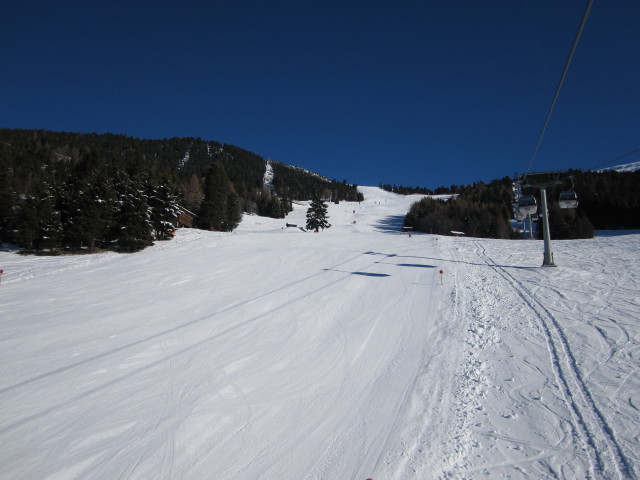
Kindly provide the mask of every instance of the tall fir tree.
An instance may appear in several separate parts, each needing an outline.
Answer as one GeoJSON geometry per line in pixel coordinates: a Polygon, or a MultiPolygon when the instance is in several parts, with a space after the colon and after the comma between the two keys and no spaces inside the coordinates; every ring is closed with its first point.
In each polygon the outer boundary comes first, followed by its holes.
{"type": "Polygon", "coordinates": [[[44,181],[35,183],[32,194],[23,196],[18,205],[18,213],[16,217],[15,226],[17,232],[16,239],[18,246],[29,250],[50,251],[55,251],[61,246],[62,226],[59,212],[56,208],[54,190],[44,181]]]}
{"type": "Polygon", "coordinates": [[[56,252],[60,249],[62,245],[63,225],[62,225],[60,212],[57,207],[57,196],[56,189],[44,182],[41,189],[38,193],[39,228],[36,248],[41,251],[56,252]]]}
{"type": "Polygon", "coordinates": [[[318,195],[314,195],[313,199],[307,212],[307,217],[306,228],[309,230],[313,230],[317,233],[321,229],[329,228],[332,226],[328,223],[327,206],[324,202],[318,195]]]}
{"type": "Polygon", "coordinates": [[[206,177],[204,188],[204,196],[198,214],[198,226],[203,229],[210,230],[229,230],[229,224],[227,220],[228,208],[227,204],[230,191],[229,181],[223,165],[219,162],[214,162],[206,177]]]}
{"type": "Polygon", "coordinates": [[[111,232],[115,220],[116,194],[112,179],[105,171],[101,170],[82,174],[77,174],[69,178],[58,198],[59,209],[61,213],[61,220],[64,226],[63,243],[74,251],[83,248],[92,250],[100,243],[107,243],[112,239],[111,232]]]}
{"type": "Polygon", "coordinates": [[[242,210],[240,202],[240,197],[236,193],[232,185],[230,183],[230,188],[227,196],[226,209],[226,217],[223,229],[227,231],[232,231],[238,226],[242,219],[242,210]]]}
{"type": "Polygon", "coordinates": [[[165,240],[171,238],[173,230],[175,229],[174,224],[179,213],[179,209],[174,191],[168,181],[164,181],[158,184],[149,183],[148,188],[148,203],[150,211],[150,220],[153,231],[154,240],[165,240]]]}
{"type": "Polygon", "coordinates": [[[117,242],[119,251],[129,253],[138,251],[152,244],[152,228],[150,218],[150,210],[148,205],[145,186],[140,177],[130,178],[123,172],[117,176],[116,187],[118,198],[117,202],[116,221],[114,228],[114,237],[117,242]]]}
{"type": "Polygon", "coordinates": [[[0,242],[8,242],[12,240],[12,232],[14,228],[16,205],[17,207],[17,195],[13,184],[11,170],[9,166],[8,154],[3,153],[4,148],[0,147],[0,242]]]}

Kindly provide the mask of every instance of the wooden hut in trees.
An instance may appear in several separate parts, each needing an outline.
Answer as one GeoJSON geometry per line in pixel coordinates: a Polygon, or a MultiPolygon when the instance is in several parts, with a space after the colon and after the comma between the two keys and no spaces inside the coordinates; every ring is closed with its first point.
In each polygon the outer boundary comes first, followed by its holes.
{"type": "Polygon", "coordinates": [[[192,228],[194,219],[196,215],[188,210],[180,206],[178,206],[179,211],[178,214],[176,225],[177,228],[183,227],[187,227],[192,228]]]}

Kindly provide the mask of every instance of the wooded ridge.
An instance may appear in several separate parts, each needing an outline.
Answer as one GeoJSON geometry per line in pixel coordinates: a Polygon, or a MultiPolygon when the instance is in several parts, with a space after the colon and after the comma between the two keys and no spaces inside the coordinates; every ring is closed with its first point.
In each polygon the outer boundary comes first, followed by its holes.
{"type": "Polygon", "coordinates": [[[275,175],[272,185],[263,185],[267,162],[263,157],[236,146],[197,138],[178,138],[147,140],[113,134],[88,134],[40,130],[0,129],[0,241],[14,243],[23,249],[39,251],[114,249],[120,251],[136,251],[158,240],[170,238],[179,207],[195,213],[194,224],[200,228],[230,231],[238,225],[243,211],[282,219],[291,209],[291,200],[310,200],[315,194],[332,201],[363,199],[355,186],[278,162],[270,162],[275,175]]]}

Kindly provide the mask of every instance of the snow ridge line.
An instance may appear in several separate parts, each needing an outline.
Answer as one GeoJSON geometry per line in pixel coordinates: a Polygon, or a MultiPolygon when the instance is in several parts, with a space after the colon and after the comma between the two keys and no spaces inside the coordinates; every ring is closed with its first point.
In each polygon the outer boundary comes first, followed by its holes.
{"type": "Polygon", "coordinates": [[[496,265],[486,253],[485,247],[475,239],[474,241],[478,254],[488,266],[501,275],[537,316],[544,332],[552,359],[553,368],[557,378],[563,386],[563,396],[587,438],[587,444],[591,447],[600,475],[605,478],[610,478],[605,467],[603,460],[596,446],[597,435],[590,430],[599,431],[599,435],[607,446],[611,456],[610,462],[614,465],[618,478],[638,478],[616,439],[614,432],[601,410],[596,404],[591,393],[579,372],[577,362],[564,332],[552,313],[518,280],[503,268],[496,265]],[[581,398],[576,399],[569,384],[569,379],[576,385],[581,398]],[[564,357],[559,356],[559,351],[554,340],[554,332],[561,349],[564,357]],[[590,418],[590,423],[586,419],[588,414],[590,418]]]}

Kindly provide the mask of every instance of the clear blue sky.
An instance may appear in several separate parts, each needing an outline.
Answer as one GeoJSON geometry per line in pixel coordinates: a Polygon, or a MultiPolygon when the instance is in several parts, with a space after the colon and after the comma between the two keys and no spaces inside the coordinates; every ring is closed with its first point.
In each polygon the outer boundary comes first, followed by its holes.
{"type": "MultiPolygon", "coordinates": [[[[292,1],[60,1],[8,1],[3,2],[0,30],[0,127],[120,133],[142,138],[195,137],[237,145],[269,158],[313,170],[333,178],[363,185],[386,183],[430,187],[486,181],[526,170],[588,0],[292,1]]],[[[533,169],[588,168],[640,147],[640,0],[596,0],[533,169]]]]}

